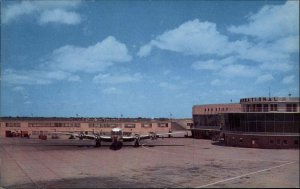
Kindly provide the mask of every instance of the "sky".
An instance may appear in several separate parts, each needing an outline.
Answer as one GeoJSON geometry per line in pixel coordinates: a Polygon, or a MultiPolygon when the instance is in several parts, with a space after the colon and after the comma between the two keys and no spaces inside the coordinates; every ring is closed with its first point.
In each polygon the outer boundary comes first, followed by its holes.
{"type": "Polygon", "coordinates": [[[2,0],[1,5],[1,77],[0,116],[89,117],[140,117],[155,118],[159,117],[182,118],[192,117],[192,105],[228,103],[238,103],[241,98],[277,96],[299,96],[299,1],[242,1],[166,0],[148,1],[144,0],[132,1],[77,1],[73,0],[63,1],[14,1],[2,0]]]}

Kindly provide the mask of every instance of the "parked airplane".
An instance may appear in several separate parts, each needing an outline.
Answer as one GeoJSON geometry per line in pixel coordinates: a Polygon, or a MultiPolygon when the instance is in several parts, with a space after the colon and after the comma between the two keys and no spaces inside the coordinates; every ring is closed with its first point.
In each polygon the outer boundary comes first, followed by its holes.
{"type": "Polygon", "coordinates": [[[180,133],[182,132],[174,132],[155,134],[157,133],[151,133],[142,135],[138,134],[132,134],[128,136],[124,135],[122,129],[120,128],[112,128],[110,137],[109,135],[95,134],[97,133],[91,134],[83,134],[63,132],[53,132],[53,134],[58,134],[69,135],[73,138],[78,137],[76,138],[82,139],[86,139],[95,140],[95,146],[100,148],[102,140],[104,142],[112,142],[111,145],[111,149],[115,149],[113,150],[119,149],[123,146],[123,142],[134,142],[134,147],[139,147],[140,145],[140,140],[147,139],[151,139],[153,140],[165,135],[171,135],[180,133]]]}

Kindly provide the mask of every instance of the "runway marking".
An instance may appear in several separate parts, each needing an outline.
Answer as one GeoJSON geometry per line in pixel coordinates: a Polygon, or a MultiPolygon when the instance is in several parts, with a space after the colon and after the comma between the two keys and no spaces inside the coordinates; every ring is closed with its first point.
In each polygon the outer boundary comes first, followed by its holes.
{"type": "MultiPolygon", "coordinates": [[[[236,159],[234,160],[241,161],[252,161],[259,162],[257,161],[263,162],[267,162],[282,163],[288,163],[291,161],[285,161],[275,160],[269,161],[271,160],[263,160],[247,159],[236,159]]],[[[164,151],[156,150],[145,147],[144,145],[149,145],[147,144],[141,144],[142,147],[147,150],[161,153],[169,154],[178,155],[176,156],[186,157],[186,155],[184,154],[180,154],[172,152],[168,152],[164,151]]],[[[196,154],[198,153],[194,152],[192,153],[196,154]]],[[[224,160],[229,160],[227,159],[221,159],[224,160]]],[[[231,160],[233,159],[228,159],[231,160]]]]}
{"type": "Polygon", "coordinates": [[[238,176],[222,180],[212,183],[204,185],[194,187],[197,188],[201,188],[213,185],[224,182],[231,180],[232,180],[243,177],[254,174],[270,170],[280,167],[290,164],[297,162],[295,160],[294,162],[290,162],[286,163],[276,166],[265,169],[260,170],[258,171],[252,172],[238,176]]]}

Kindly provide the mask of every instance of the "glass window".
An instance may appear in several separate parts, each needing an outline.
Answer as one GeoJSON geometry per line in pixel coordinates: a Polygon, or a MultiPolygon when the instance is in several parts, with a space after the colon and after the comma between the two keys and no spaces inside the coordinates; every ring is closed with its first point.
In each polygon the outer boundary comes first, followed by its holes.
{"type": "Polygon", "coordinates": [[[275,113],[274,115],[275,121],[284,121],[284,113],[275,113]]]}
{"type": "Polygon", "coordinates": [[[282,133],[283,131],[283,122],[274,122],[274,126],[276,134],[277,133],[282,133]]]}
{"type": "Polygon", "coordinates": [[[267,113],[264,115],[266,115],[265,119],[267,120],[265,121],[274,121],[274,113],[267,113]]]}
{"type": "Polygon", "coordinates": [[[266,122],[266,132],[274,132],[274,122],[266,122]]]}
{"type": "Polygon", "coordinates": [[[293,104],[293,112],[297,112],[297,104],[293,104]]]}
{"type": "Polygon", "coordinates": [[[268,112],[268,104],[264,104],[263,106],[263,110],[264,112],[268,112]]]}
{"type": "Polygon", "coordinates": [[[256,122],[248,122],[248,126],[249,132],[256,132],[256,122]]]}
{"type": "Polygon", "coordinates": [[[288,112],[292,112],[292,104],[286,104],[286,111],[288,112]]]}
{"type": "Polygon", "coordinates": [[[255,124],[257,124],[257,132],[265,132],[265,122],[261,121],[263,122],[259,121],[255,124]]]}

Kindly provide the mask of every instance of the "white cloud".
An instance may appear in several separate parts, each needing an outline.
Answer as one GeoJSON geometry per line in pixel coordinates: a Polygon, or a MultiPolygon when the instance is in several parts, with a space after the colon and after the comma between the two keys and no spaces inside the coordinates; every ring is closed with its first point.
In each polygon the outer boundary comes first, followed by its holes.
{"type": "Polygon", "coordinates": [[[253,67],[245,65],[237,64],[232,65],[225,66],[220,70],[219,74],[225,77],[232,77],[230,78],[237,77],[255,77],[259,75],[260,75],[260,71],[257,69],[256,69],[253,67]]]}
{"type": "Polygon", "coordinates": [[[25,91],[24,87],[20,86],[17,86],[12,89],[12,90],[16,92],[21,92],[21,93],[25,91]]]}
{"type": "Polygon", "coordinates": [[[261,69],[264,70],[276,71],[281,72],[287,72],[292,70],[293,68],[293,66],[291,62],[266,62],[262,64],[258,67],[261,69]]]}
{"type": "Polygon", "coordinates": [[[214,86],[218,86],[227,85],[228,83],[228,81],[224,79],[217,79],[219,78],[213,80],[209,83],[214,86]]]}
{"type": "Polygon", "coordinates": [[[37,70],[25,71],[21,71],[10,69],[5,69],[2,76],[2,81],[9,84],[18,85],[37,85],[50,84],[54,82],[55,81],[60,81],[64,80],[71,81],[79,81],[80,79],[79,77],[69,73],[61,71],[47,71],[37,70]],[[73,79],[76,78],[75,80],[73,79]]]}
{"type": "Polygon", "coordinates": [[[196,70],[218,70],[223,67],[222,66],[222,65],[218,63],[214,60],[210,59],[211,60],[203,61],[199,61],[195,62],[192,64],[192,68],[194,68],[196,70]]]}
{"type": "Polygon", "coordinates": [[[39,21],[41,24],[45,24],[53,22],[54,23],[59,23],[73,25],[77,24],[81,22],[81,18],[80,15],[74,12],[67,11],[60,9],[55,9],[53,10],[47,10],[43,12],[42,13],[39,19],[39,21]]]}
{"type": "Polygon", "coordinates": [[[110,84],[117,84],[133,82],[137,82],[141,80],[142,78],[141,74],[139,73],[131,74],[133,75],[127,74],[109,74],[111,73],[104,74],[100,73],[93,78],[93,82],[95,83],[110,84]]]}
{"type": "Polygon", "coordinates": [[[17,20],[21,18],[25,15],[39,16],[38,17],[41,23],[46,23],[53,22],[67,24],[71,23],[76,24],[80,23],[81,19],[80,20],[80,15],[74,12],[70,12],[67,10],[77,8],[81,1],[73,0],[71,1],[23,1],[19,3],[14,3],[3,7],[1,17],[2,23],[9,23],[17,20]],[[60,16],[60,19],[57,17],[60,16]]]}
{"type": "Polygon", "coordinates": [[[71,72],[76,72],[80,71],[87,72],[93,72],[102,71],[111,66],[117,63],[119,63],[131,61],[132,57],[128,53],[128,51],[125,44],[121,43],[111,36],[109,36],[101,42],[99,42],[92,46],[86,47],[79,47],[68,45],[61,47],[58,49],[54,50],[51,58],[47,64],[50,68],[57,70],[57,69],[66,71],[71,72]]]}
{"type": "Polygon", "coordinates": [[[233,49],[232,47],[227,47],[235,44],[229,44],[227,37],[221,34],[217,31],[215,23],[207,22],[201,22],[197,19],[186,22],[181,25],[177,28],[165,32],[161,35],[157,36],[156,39],[141,47],[137,55],[141,57],[149,55],[153,47],[155,47],[164,50],[168,50],[182,53],[192,55],[212,54],[223,55],[231,53],[233,49]]]}
{"type": "Polygon", "coordinates": [[[269,39],[274,39],[291,35],[298,35],[299,31],[299,1],[288,1],[283,5],[268,5],[263,7],[258,13],[254,14],[249,17],[249,23],[244,25],[236,26],[232,26],[227,29],[231,32],[248,35],[254,36],[264,40],[269,39]]]}
{"type": "Polygon", "coordinates": [[[102,90],[102,93],[107,94],[121,94],[121,91],[118,89],[114,87],[108,87],[110,88],[106,88],[102,90]]]}
{"type": "Polygon", "coordinates": [[[222,82],[220,81],[222,80],[216,79],[213,80],[209,83],[212,85],[221,85],[222,82]]]}
{"type": "Polygon", "coordinates": [[[36,9],[36,8],[33,4],[32,6],[32,2],[28,1],[23,1],[19,4],[16,4],[10,5],[5,8],[2,9],[1,19],[3,23],[7,23],[23,15],[25,15],[33,13],[36,9]]]}
{"type": "Polygon", "coordinates": [[[295,1],[288,1],[282,5],[271,5],[265,6],[257,13],[250,16],[246,24],[239,26],[232,26],[227,29],[235,34],[239,34],[255,36],[257,38],[246,38],[244,35],[243,38],[232,41],[225,35],[217,31],[217,27],[215,23],[209,22],[202,22],[197,19],[185,22],[176,28],[166,31],[160,35],[156,36],[153,40],[141,47],[137,55],[141,57],[149,56],[153,48],[156,48],[195,56],[206,55],[215,55],[216,59],[199,60],[193,63],[191,67],[197,70],[202,70],[219,71],[219,74],[226,76],[230,75],[240,77],[256,77],[265,71],[287,72],[292,70],[298,62],[295,62],[292,58],[295,53],[299,53],[299,6],[299,2],[295,1]],[[226,58],[218,59],[220,57],[228,56],[226,58]]]}
{"type": "Polygon", "coordinates": [[[175,85],[170,83],[164,82],[160,82],[159,85],[159,87],[170,90],[174,90],[178,89],[178,86],[175,85]]]}
{"type": "Polygon", "coordinates": [[[282,79],[282,83],[285,84],[290,84],[294,82],[295,80],[295,76],[293,75],[289,75],[291,76],[287,76],[282,79]]]}
{"type": "Polygon", "coordinates": [[[163,70],[163,75],[167,75],[166,76],[171,74],[173,72],[170,70],[165,70],[164,72],[163,70]]]}
{"type": "Polygon", "coordinates": [[[143,46],[142,46],[137,54],[139,57],[145,57],[149,55],[151,53],[152,49],[152,44],[151,43],[143,46]]]}
{"type": "Polygon", "coordinates": [[[255,82],[256,83],[262,83],[267,82],[273,80],[274,80],[274,78],[272,74],[267,74],[259,76],[258,76],[255,82]]]}
{"type": "Polygon", "coordinates": [[[228,89],[226,90],[222,90],[222,93],[225,95],[232,96],[236,96],[240,94],[241,94],[241,90],[232,89],[228,89]]]}

